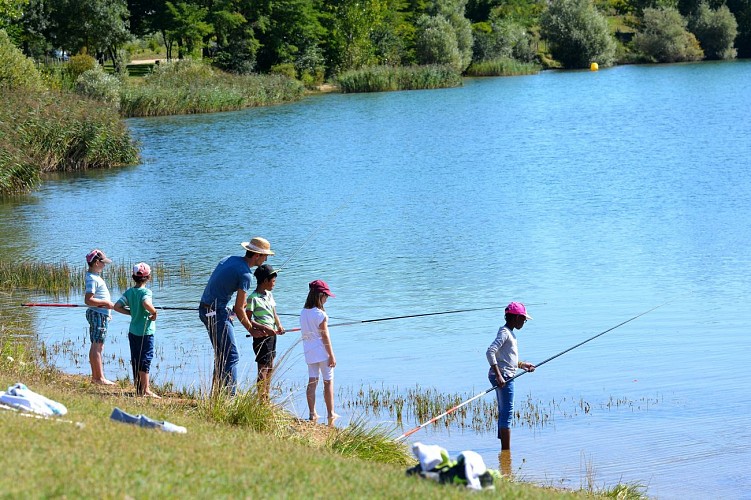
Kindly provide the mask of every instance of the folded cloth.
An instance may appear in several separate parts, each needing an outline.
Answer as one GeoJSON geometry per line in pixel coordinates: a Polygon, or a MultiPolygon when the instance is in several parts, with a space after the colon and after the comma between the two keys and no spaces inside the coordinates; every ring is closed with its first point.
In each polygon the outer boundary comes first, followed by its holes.
{"type": "Polygon", "coordinates": [[[156,421],[144,415],[132,415],[123,411],[116,407],[111,414],[110,419],[121,422],[136,425],[147,428],[154,428],[162,430],[166,432],[187,433],[187,429],[184,427],[176,425],[166,421],[156,421]]]}
{"type": "Polygon", "coordinates": [[[463,464],[464,466],[465,477],[467,481],[467,487],[476,490],[482,489],[480,481],[480,476],[486,472],[487,468],[482,458],[477,452],[467,450],[469,451],[463,451],[457,458],[458,464],[463,464]]]}
{"type": "Polygon", "coordinates": [[[444,466],[449,465],[449,459],[448,452],[443,448],[437,445],[428,445],[418,442],[413,444],[412,449],[413,453],[419,462],[423,472],[428,472],[444,466]]]}
{"type": "Polygon", "coordinates": [[[0,392],[0,403],[1,403],[16,409],[32,412],[44,416],[58,416],[67,414],[67,408],[62,404],[47,398],[28,389],[22,382],[9,387],[7,392],[0,392]]]}

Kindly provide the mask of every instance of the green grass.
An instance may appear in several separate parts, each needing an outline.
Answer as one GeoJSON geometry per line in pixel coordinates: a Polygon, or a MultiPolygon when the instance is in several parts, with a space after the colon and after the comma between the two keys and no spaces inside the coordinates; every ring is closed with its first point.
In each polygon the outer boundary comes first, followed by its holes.
{"type": "Polygon", "coordinates": [[[202,113],[236,110],[245,108],[291,102],[302,98],[304,91],[303,85],[292,79],[279,75],[233,75],[216,70],[205,64],[186,60],[154,66],[152,72],[140,79],[129,79],[127,84],[121,90],[120,113],[126,117],[161,116],[166,115],[202,113]]]}
{"type": "Polygon", "coordinates": [[[337,82],[342,93],[374,92],[446,88],[462,86],[462,79],[460,74],[449,66],[428,65],[426,66],[403,66],[399,67],[385,66],[377,66],[344,72],[337,77],[337,82]]]}
{"type": "Polygon", "coordinates": [[[472,63],[466,72],[467,76],[514,76],[536,74],[540,72],[541,66],[534,63],[527,63],[510,58],[502,58],[494,60],[482,61],[472,63]]]}

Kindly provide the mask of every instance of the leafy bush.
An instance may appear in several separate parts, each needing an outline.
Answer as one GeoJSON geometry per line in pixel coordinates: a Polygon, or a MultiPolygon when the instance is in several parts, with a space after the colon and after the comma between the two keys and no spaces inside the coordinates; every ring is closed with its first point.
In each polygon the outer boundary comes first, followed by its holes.
{"type": "Polygon", "coordinates": [[[94,69],[97,65],[97,61],[91,56],[87,54],[79,54],[71,57],[66,66],[66,71],[74,83],[78,77],[85,72],[94,69]]]}
{"type": "Polygon", "coordinates": [[[77,94],[111,104],[119,108],[120,102],[120,81],[115,77],[106,73],[100,65],[96,65],[93,69],[85,71],[77,78],[75,89],[77,94]]]}
{"type": "Polygon", "coordinates": [[[702,2],[699,7],[696,15],[692,19],[690,26],[691,30],[699,41],[707,59],[735,59],[737,52],[733,45],[738,32],[738,24],[734,16],[730,11],[727,6],[723,5],[715,10],[710,9],[706,3],[702,2]]]}
{"type": "Polygon", "coordinates": [[[541,16],[540,22],[542,37],[548,40],[552,56],[568,68],[586,68],[593,62],[597,62],[601,66],[607,66],[612,65],[614,61],[616,44],[609,31],[606,18],[599,12],[591,0],[553,0],[541,16]]]}
{"type": "Polygon", "coordinates": [[[416,23],[415,49],[417,62],[422,65],[436,64],[441,65],[450,65],[460,72],[464,71],[469,65],[472,59],[472,51],[473,39],[471,25],[467,19],[462,16],[452,16],[448,18],[441,15],[432,16],[422,15],[416,23]]]}
{"type": "Polygon", "coordinates": [[[22,52],[14,45],[4,30],[0,30],[0,89],[17,89],[40,90],[44,88],[42,77],[40,73],[36,68],[33,61],[24,56],[22,52]]]}
{"type": "Polygon", "coordinates": [[[473,26],[474,33],[473,62],[513,58],[526,62],[532,62],[536,56],[533,44],[534,39],[525,27],[509,19],[500,19],[491,23],[479,23],[473,26]]]}
{"type": "Polygon", "coordinates": [[[269,73],[283,75],[289,78],[294,79],[296,76],[296,72],[294,64],[290,63],[283,63],[272,66],[269,73]]]}
{"type": "Polygon", "coordinates": [[[643,54],[644,58],[649,61],[663,63],[701,60],[704,54],[695,36],[687,30],[687,21],[681,15],[677,9],[668,7],[644,9],[641,25],[632,42],[635,49],[643,54]]]}

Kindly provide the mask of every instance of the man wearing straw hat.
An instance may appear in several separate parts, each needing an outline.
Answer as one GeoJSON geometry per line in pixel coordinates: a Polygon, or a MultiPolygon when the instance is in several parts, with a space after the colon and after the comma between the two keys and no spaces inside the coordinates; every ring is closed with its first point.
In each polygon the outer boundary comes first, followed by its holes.
{"type": "Polygon", "coordinates": [[[269,255],[274,255],[267,240],[260,237],[254,237],[250,241],[240,243],[246,251],[244,256],[228,256],[221,260],[211,275],[201,298],[199,309],[199,317],[207,329],[214,351],[214,365],[211,392],[226,390],[233,396],[237,385],[237,368],[239,357],[234,337],[233,323],[231,316],[233,311],[242,326],[246,328],[250,334],[254,333],[252,324],[246,313],[246,299],[248,291],[252,289],[252,267],[257,267],[265,262],[269,255]],[[236,297],[232,312],[227,306],[236,292],[236,297]]]}

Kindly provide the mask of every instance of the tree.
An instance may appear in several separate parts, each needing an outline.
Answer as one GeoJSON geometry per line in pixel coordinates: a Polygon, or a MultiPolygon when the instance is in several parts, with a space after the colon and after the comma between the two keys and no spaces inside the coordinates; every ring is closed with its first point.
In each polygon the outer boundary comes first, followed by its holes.
{"type": "Polygon", "coordinates": [[[0,0],[0,29],[5,29],[14,21],[20,18],[23,13],[24,9],[29,2],[29,0],[0,0]]]}
{"type": "MultiPolygon", "coordinates": [[[[166,31],[167,36],[178,44],[178,58],[183,59],[186,54],[192,54],[201,49],[203,45],[203,41],[204,37],[213,31],[213,27],[205,21],[206,17],[208,13],[208,9],[191,3],[182,2],[175,4],[168,1],[165,4],[168,14],[168,24],[169,28],[166,31]]],[[[168,51],[168,56],[171,55],[168,51]]]]}
{"type": "Polygon", "coordinates": [[[125,0],[49,0],[50,8],[50,22],[48,38],[55,47],[62,48],[75,52],[86,52],[97,55],[101,61],[106,55],[112,60],[116,70],[120,71],[122,64],[122,59],[119,53],[120,47],[132,37],[128,27],[128,18],[129,14],[125,0]]]}
{"type": "Polygon", "coordinates": [[[699,7],[697,14],[691,18],[690,27],[691,31],[699,41],[707,59],[735,59],[737,52],[733,46],[738,30],[738,25],[734,16],[725,4],[714,11],[706,3],[702,3],[699,7]]]}
{"type": "Polygon", "coordinates": [[[542,37],[548,40],[552,56],[568,68],[584,68],[589,67],[590,63],[595,62],[602,66],[608,66],[614,62],[616,44],[609,31],[606,18],[598,11],[591,0],[553,0],[542,14],[540,22],[542,37]]]}
{"type": "Polygon", "coordinates": [[[421,15],[416,24],[417,31],[415,45],[417,60],[422,64],[448,64],[456,68],[459,72],[463,72],[468,67],[472,60],[473,46],[474,41],[471,22],[464,16],[467,0],[435,0],[427,9],[427,14],[421,15]]]}
{"type": "Polygon", "coordinates": [[[323,13],[322,22],[327,30],[326,42],[324,50],[335,72],[357,69],[377,63],[376,48],[373,37],[374,32],[382,23],[387,11],[387,0],[325,0],[323,7],[323,13]]]}
{"type": "Polygon", "coordinates": [[[738,57],[747,58],[751,58],[751,0],[727,0],[727,6],[734,15],[738,24],[738,33],[735,42],[735,46],[738,52],[738,57]]]}
{"type": "Polygon", "coordinates": [[[633,45],[648,60],[655,62],[670,62],[693,61],[702,59],[704,54],[695,36],[687,30],[687,22],[676,8],[667,8],[663,7],[657,9],[645,8],[639,29],[633,39],[633,45]]]}
{"type": "Polygon", "coordinates": [[[417,61],[421,64],[445,64],[450,65],[462,71],[462,58],[459,52],[456,34],[452,26],[444,17],[423,15],[418,19],[417,26],[418,33],[415,44],[417,61]]]}
{"type": "Polygon", "coordinates": [[[479,23],[473,26],[475,44],[474,42],[473,61],[491,60],[502,58],[512,58],[526,62],[532,62],[536,56],[533,37],[524,26],[510,19],[497,19],[492,22],[479,23]]]}

